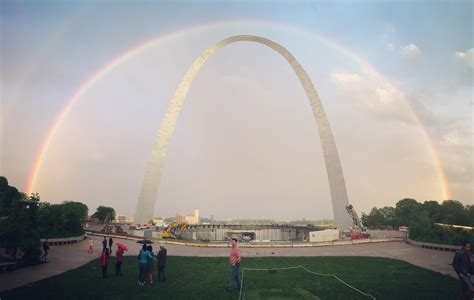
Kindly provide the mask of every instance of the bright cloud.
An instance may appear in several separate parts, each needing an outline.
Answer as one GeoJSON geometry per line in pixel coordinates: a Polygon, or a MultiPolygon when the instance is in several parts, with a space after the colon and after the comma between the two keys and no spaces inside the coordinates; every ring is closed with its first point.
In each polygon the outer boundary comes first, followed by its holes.
{"type": "Polygon", "coordinates": [[[421,53],[422,53],[420,49],[416,44],[412,43],[409,44],[404,46],[400,46],[399,51],[402,56],[407,59],[412,60],[417,60],[421,57],[421,53]]]}
{"type": "Polygon", "coordinates": [[[456,52],[455,54],[456,58],[462,61],[467,64],[470,68],[474,68],[474,48],[472,48],[464,52],[456,52]]]}
{"type": "Polygon", "coordinates": [[[413,124],[415,120],[407,104],[406,96],[398,89],[376,73],[374,70],[367,68],[360,73],[353,73],[333,72],[330,77],[332,81],[336,83],[343,91],[351,95],[351,98],[357,100],[359,105],[371,112],[375,116],[387,120],[395,120],[409,124],[413,124]]]}

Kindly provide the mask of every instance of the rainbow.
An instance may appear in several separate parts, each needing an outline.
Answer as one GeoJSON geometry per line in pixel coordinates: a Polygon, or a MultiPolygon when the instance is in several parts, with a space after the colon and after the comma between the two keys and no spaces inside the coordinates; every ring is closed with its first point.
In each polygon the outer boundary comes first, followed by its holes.
{"type": "MultiPolygon", "coordinates": [[[[276,23],[266,21],[244,20],[234,20],[218,23],[212,23],[196,26],[184,28],[177,31],[170,32],[149,40],[129,49],[103,65],[99,68],[85,81],[80,86],[68,100],[54,120],[51,124],[44,139],[39,148],[30,173],[26,189],[28,194],[33,192],[44,158],[53,139],[61,124],[76,102],[95,84],[102,78],[122,64],[161,42],[171,39],[180,35],[221,25],[233,24],[238,25],[253,23],[289,28],[315,36],[324,44],[333,48],[355,61],[361,66],[369,70],[388,83],[398,91],[399,89],[390,84],[390,80],[378,71],[364,59],[352,51],[337,43],[315,32],[289,24],[276,23]]],[[[437,171],[437,175],[442,191],[444,199],[450,199],[451,197],[449,186],[444,169],[431,139],[425,127],[406,96],[400,91],[403,96],[414,120],[421,130],[425,141],[437,171]]]]}

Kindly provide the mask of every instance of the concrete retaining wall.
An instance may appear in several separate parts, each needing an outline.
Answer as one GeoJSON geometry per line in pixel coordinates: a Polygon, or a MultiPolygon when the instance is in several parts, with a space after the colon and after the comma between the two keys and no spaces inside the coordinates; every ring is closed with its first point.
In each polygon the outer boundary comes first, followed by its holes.
{"type": "MultiPolygon", "coordinates": [[[[239,247],[244,248],[275,248],[308,247],[321,247],[326,246],[347,245],[356,244],[377,243],[382,242],[405,241],[401,238],[376,238],[378,239],[341,240],[322,242],[315,243],[303,242],[276,241],[255,243],[239,243],[239,247]]],[[[188,241],[168,239],[158,239],[158,243],[198,247],[221,248],[229,248],[231,243],[219,242],[208,242],[188,241]]],[[[123,236],[93,232],[86,232],[90,235],[103,236],[108,236],[115,238],[134,240],[139,240],[144,238],[129,236],[123,236]]]]}
{"type": "Polygon", "coordinates": [[[453,252],[460,250],[461,247],[459,246],[450,245],[438,244],[429,243],[416,241],[409,239],[408,240],[407,238],[406,243],[424,248],[436,250],[446,251],[453,252]]]}

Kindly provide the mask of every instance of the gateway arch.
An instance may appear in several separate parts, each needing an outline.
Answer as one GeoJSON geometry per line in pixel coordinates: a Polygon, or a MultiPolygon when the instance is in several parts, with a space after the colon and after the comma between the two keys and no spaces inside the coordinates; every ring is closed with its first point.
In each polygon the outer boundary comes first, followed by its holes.
{"type": "Polygon", "coordinates": [[[262,37],[250,35],[239,35],[224,39],[204,50],[187,71],[170,102],[164,117],[161,122],[157,135],[145,172],[134,217],[136,223],[144,223],[152,219],[162,170],[168,148],[180,111],[193,80],[203,65],[216,51],[229,44],[242,41],[258,43],[269,47],[279,53],[290,64],[301,83],[307,95],[319,132],[330,189],[333,211],[336,224],[339,228],[348,228],[352,222],[344,207],[348,204],[348,199],[345,182],[340,161],[335,142],[331,129],[321,102],[312,81],[294,56],[285,48],[277,43],[262,37]]]}

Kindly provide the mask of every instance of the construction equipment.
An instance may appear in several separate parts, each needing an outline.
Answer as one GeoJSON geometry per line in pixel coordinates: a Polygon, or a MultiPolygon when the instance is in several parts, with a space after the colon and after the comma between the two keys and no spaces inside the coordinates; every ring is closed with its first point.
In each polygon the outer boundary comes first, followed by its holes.
{"type": "Polygon", "coordinates": [[[369,233],[367,233],[367,229],[363,224],[352,204],[348,204],[350,205],[346,205],[346,210],[348,213],[352,220],[351,233],[351,239],[371,238],[369,233]]]}
{"type": "Polygon", "coordinates": [[[172,223],[168,225],[165,229],[161,231],[162,238],[171,238],[180,239],[187,226],[187,222],[172,222],[172,223]]]}
{"type": "Polygon", "coordinates": [[[121,226],[117,225],[115,227],[115,232],[116,234],[120,234],[127,235],[127,233],[121,226]]]}
{"type": "Polygon", "coordinates": [[[111,225],[106,225],[100,230],[103,232],[108,233],[112,233],[113,231],[113,229],[111,225]]]}

